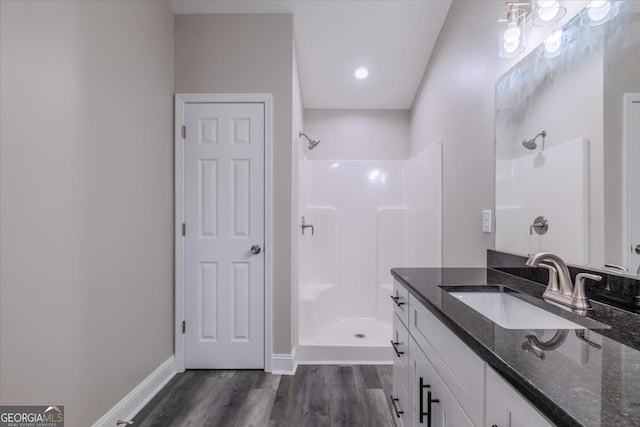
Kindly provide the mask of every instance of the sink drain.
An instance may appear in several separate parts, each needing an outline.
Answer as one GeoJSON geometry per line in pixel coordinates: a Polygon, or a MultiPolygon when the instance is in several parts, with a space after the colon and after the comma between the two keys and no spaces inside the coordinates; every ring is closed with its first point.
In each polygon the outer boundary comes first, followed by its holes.
{"type": "Polygon", "coordinates": [[[354,338],[362,339],[366,337],[365,334],[360,333],[356,333],[354,336],[356,337],[354,338]]]}

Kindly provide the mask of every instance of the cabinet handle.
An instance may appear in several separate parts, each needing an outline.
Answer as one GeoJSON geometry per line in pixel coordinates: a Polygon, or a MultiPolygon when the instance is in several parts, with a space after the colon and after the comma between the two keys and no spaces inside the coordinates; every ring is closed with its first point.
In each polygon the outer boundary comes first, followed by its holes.
{"type": "Polygon", "coordinates": [[[395,342],[392,340],[391,339],[391,344],[395,353],[396,353],[397,357],[401,357],[402,354],[404,354],[404,352],[398,350],[396,346],[401,344],[399,342],[395,342]]]}
{"type": "Polygon", "coordinates": [[[400,306],[405,305],[405,303],[400,301],[401,297],[397,296],[390,295],[391,299],[395,302],[396,305],[400,307],[400,306]]]}
{"type": "Polygon", "coordinates": [[[433,399],[431,398],[432,394],[430,390],[427,394],[427,412],[428,410],[427,418],[428,422],[426,426],[431,427],[431,423],[432,419],[431,420],[432,408],[432,403],[439,403],[439,399],[433,399]]]}
{"type": "Polygon", "coordinates": [[[432,399],[432,395],[431,391],[427,391],[427,412],[424,411],[424,389],[430,388],[430,384],[424,384],[424,380],[422,376],[419,379],[419,422],[422,424],[424,421],[424,416],[427,415],[427,426],[431,427],[431,423],[432,403],[439,403],[439,399],[432,399]]]}
{"type": "Polygon", "coordinates": [[[394,411],[396,414],[397,418],[400,418],[404,411],[400,411],[395,403],[399,401],[399,399],[398,398],[394,398],[393,395],[390,395],[394,411]]]}

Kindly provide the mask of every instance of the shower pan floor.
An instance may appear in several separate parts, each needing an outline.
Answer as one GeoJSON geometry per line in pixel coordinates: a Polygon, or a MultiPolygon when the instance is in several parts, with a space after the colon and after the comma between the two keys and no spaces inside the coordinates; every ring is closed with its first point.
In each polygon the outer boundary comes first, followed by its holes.
{"type": "Polygon", "coordinates": [[[392,327],[390,324],[373,319],[338,319],[320,328],[317,334],[312,337],[300,337],[300,344],[311,345],[358,345],[365,346],[369,345],[378,346],[388,346],[392,336],[392,327]],[[364,334],[365,338],[356,338],[355,334],[364,334]]]}
{"type": "Polygon", "coordinates": [[[325,364],[338,363],[361,364],[386,364],[392,362],[392,353],[390,342],[392,335],[392,328],[391,324],[373,319],[339,319],[325,325],[312,337],[300,336],[297,352],[299,364],[325,364]]]}

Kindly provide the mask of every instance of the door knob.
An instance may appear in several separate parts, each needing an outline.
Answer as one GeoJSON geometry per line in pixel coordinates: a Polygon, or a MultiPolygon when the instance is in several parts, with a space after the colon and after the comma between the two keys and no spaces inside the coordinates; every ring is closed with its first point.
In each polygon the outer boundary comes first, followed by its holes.
{"type": "Polygon", "coordinates": [[[634,250],[636,254],[640,254],[640,244],[639,244],[635,246],[634,250]]]}
{"type": "Polygon", "coordinates": [[[259,245],[255,244],[251,246],[251,250],[250,248],[252,254],[259,254],[261,251],[261,247],[259,245]]]}

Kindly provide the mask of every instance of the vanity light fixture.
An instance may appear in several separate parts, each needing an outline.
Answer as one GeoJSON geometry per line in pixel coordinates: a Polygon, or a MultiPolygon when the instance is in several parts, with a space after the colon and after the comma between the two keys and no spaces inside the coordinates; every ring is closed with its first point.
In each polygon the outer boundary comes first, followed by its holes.
{"type": "MultiPolygon", "coordinates": [[[[499,30],[499,56],[503,58],[512,58],[525,51],[525,24],[529,17],[532,16],[532,24],[539,27],[552,25],[557,22],[566,14],[567,10],[564,6],[564,0],[532,0],[526,1],[507,1],[506,4],[509,10],[498,20],[499,30]]],[[[604,0],[596,0],[601,3],[604,0]]]]}
{"type": "Polygon", "coordinates": [[[354,70],[353,74],[356,79],[361,80],[365,79],[367,78],[369,74],[369,70],[365,67],[363,66],[359,66],[354,70]]]}
{"type": "Polygon", "coordinates": [[[525,22],[530,10],[530,2],[525,2],[506,1],[509,9],[498,21],[499,29],[499,56],[503,58],[512,58],[522,53],[525,49],[524,40],[525,42],[525,22]]]}
{"type": "Polygon", "coordinates": [[[533,9],[533,25],[538,27],[550,25],[558,21],[566,14],[567,10],[563,5],[563,1],[559,0],[534,0],[533,9]]]}
{"type": "Polygon", "coordinates": [[[587,26],[592,27],[601,25],[613,19],[618,13],[618,7],[617,2],[605,0],[593,0],[586,8],[586,10],[582,17],[582,23],[587,26]]]}

